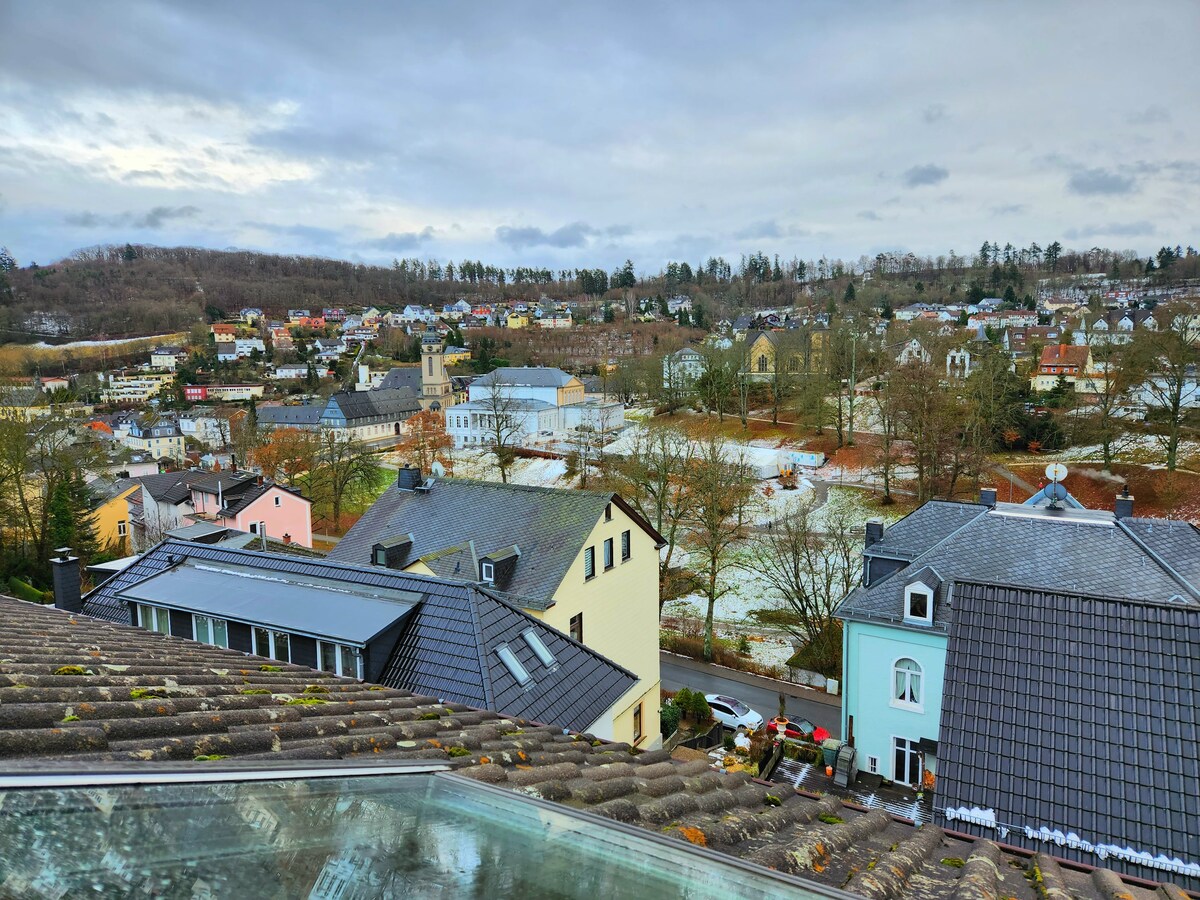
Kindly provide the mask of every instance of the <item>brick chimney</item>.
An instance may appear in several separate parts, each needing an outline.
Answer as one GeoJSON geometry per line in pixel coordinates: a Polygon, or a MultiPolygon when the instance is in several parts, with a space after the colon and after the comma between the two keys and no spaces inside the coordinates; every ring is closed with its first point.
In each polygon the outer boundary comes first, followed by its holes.
{"type": "Polygon", "coordinates": [[[67,611],[77,613],[82,611],[81,592],[81,572],[78,558],[71,556],[71,548],[63,547],[55,550],[56,557],[51,560],[54,606],[67,611]]]}

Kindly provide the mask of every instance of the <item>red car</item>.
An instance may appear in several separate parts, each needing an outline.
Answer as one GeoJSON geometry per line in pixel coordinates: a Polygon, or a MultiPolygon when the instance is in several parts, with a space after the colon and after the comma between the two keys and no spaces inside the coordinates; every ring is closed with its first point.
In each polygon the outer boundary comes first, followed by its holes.
{"type": "MultiPolygon", "coordinates": [[[[784,726],[782,736],[786,738],[810,740],[818,743],[822,740],[829,737],[829,733],[823,728],[819,728],[809,721],[804,719],[788,719],[784,726]]],[[[779,734],[778,718],[773,718],[767,723],[766,730],[768,734],[779,734]]]]}

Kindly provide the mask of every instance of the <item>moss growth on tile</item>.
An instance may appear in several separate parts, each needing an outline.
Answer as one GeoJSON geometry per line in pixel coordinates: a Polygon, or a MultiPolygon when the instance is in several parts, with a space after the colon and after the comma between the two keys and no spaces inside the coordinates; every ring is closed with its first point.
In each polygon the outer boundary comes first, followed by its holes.
{"type": "Polygon", "coordinates": [[[325,694],[329,693],[328,688],[317,684],[310,684],[305,687],[303,693],[308,694],[325,694]]]}
{"type": "Polygon", "coordinates": [[[839,824],[843,824],[845,820],[841,817],[830,813],[824,813],[817,817],[823,823],[832,825],[839,824]]]}
{"type": "Polygon", "coordinates": [[[329,701],[314,697],[300,697],[287,700],[285,704],[290,706],[301,705],[314,705],[325,704],[329,701]]]}
{"type": "Polygon", "coordinates": [[[962,858],[954,857],[945,857],[940,860],[942,864],[954,868],[961,868],[966,864],[962,858]]]}
{"type": "Polygon", "coordinates": [[[244,689],[239,692],[244,695],[267,695],[272,693],[269,689],[252,688],[250,689],[244,689]]]}
{"type": "Polygon", "coordinates": [[[60,720],[64,723],[78,721],[80,720],[80,717],[76,715],[69,715],[60,720]]]}
{"type": "Polygon", "coordinates": [[[441,718],[440,714],[436,712],[427,712],[418,716],[418,721],[423,721],[436,720],[441,718]]]}
{"type": "Polygon", "coordinates": [[[259,666],[259,671],[264,672],[280,672],[283,670],[281,666],[266,664],[264,664],[259,666]]]}
{"type": "Polygon", "coordinates": [[[130,692],[130,700],[156,699],[161,699],[167,695],[166,689],[159,687],[152,687],[148,688],[133,688],[130,692]]]}
{"type": "Polygon", "coordinates": [[[83,666],[76,665],[62,665],[54,671],[54,675],[63,676],[81,676],[87,674],[83,666]]]}
{"type": "Polygon", "coordinates": [[[450,747],[447,751],[450,757],[461,757],[470,756],[471,752],[467,748],[455,746],[457,747],[450,747]]]}

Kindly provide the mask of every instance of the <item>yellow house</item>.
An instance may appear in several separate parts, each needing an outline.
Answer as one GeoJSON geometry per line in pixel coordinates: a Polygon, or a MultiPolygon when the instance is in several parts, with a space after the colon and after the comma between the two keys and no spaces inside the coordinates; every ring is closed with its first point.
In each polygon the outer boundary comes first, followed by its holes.
{"type": "Polygon", "coordinates": [[[438,577],[473,582],[636,675],[639,680],[588,729],[596,734],[645,748],[659,747],[659,552],[664,539],[618,495],[603,492],[564,490],[450,478],[424,482],[416,469],[401,469],[396,485],[390,487],[330,553],[328,558],[358,565],[377,565],[438,577]]]}
{"type": "Polygon", "coordinates": [[[122,480],[114,481],[99,478],[89,485],[96,499],[93,511],[97,543],[101,550],[124,556],[131,554],[128,498],[140,489],[139,483],[122,480]]]}
{"type": "Polygon", "coordinates": [[[777,355],[786,357],[787,374],[805,374],[819,371],[827,342],[828,330],[819,326],[804,326],[795,330],[782,332],[768,331],[759,332],[753,339],[745,355],[744,369],[754,380],[768,380],[775,376],[777,355]]]}
{"type": "Polygon", "coordinates": [[[449,366],[471,361],[471,352],[469,349],[454,347],[446,347],[443,351],[443,359],[444,365],[449,366]]]}
{"type": "Polygon", "coordinates": [[[528,327],[530,321],[528,315],[513,312],[509,314],[506,319],[506,327],[513,329],[519,329],[528,327]]]}

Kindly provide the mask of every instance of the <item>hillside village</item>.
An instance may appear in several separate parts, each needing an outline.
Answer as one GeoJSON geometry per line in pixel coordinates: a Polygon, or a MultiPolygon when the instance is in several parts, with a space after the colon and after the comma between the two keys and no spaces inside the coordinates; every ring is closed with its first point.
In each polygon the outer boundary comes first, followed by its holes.
{"type": "MultiPolygon", "coordinates": [[[[263,673],[311,670],[318,691],[379,690],[377,740],[392,753],[428,736],[428,758],[458,762],[469,777],[494,778],[492,750],[468,735],[481,709],[506,714],[521,733],[550,722],[588,750],[503,750],[558,770],[614,748],[785,796],[778,824],[806,819],[803,797],[827,796],[821,817],[852,815],[864,843],[908,823],[893,843],[960,841],[964,876],[1001,851],[1043,878],[1077,885],[1200,884],[1195,830],[1185,823],[1196,787],[1192,676],[1200,618],[1199,444],[1200,282],[1193,278],[1041,273],[1024,296],[987,296],[973,280],[964,296],[862,306],[889,276],[875,266],[822,282],[794,281],[789,304],[738,305],[676,272],[566,299],[486,299],[474,291],[442,304],[214,309],[189,330],[101,356],[72,371],[66,352],[44,351],[6,379],[2,397],[5,576],[13,596],[61,609],[104,635],[100,658],[118,658],[130,628],[260,658],[263,673]],[[1126,670],[1117,634],[1144,634],[1146,660],[1173,658],[1174,671],[1140,662],[1119,693],[1122,711],[1097,721],[1059,691],[1009,690],[1013,667],[1086,691],[1126,670]],[[1151,746],[1169,780],[1147,773],[1105,789],[1125,811],[1103,818],[1085,789],[1064,800],[1051,787],[1065,778],[1098,784],[1106,759],[1144,767],[1151,746]],[[411,695],[467,728],[449,743],[403,726],[383,705],[411,695]],[[989,751],[999,736],[1036,720],[1042,739],[1022,767],[989,751]],[[734,695],[767,684],[780,698],[739,730],[734,695]],[[715,673],[723,692],[688,691],[698,672],[715,673]],[[1032,641],[1013,609],[1042,623],[1032,641]],[[1064,629],[1073,635],[1060,653],[1045,653],[1064,629]],[[1111,625],[1079,624],[1081,607],[1111,625]]],[[[241,754],[242,739],[221,725],[162,753],[198,758],[241,754]]],[[[718,839],[716,818],[672,815],[669,828],[695,844],[718,839]]],[[[4,652],[29,640],[15,606],[0,626],[4,652]]],[[[587,797],[575,768],[544,796],[587,797]]],[[[49,685],[30,660],[9,664],[10,680],[49,685]]],[[[659,822],[650,806],[600,807],[601,814],[659,822]]],[[[246,690],[298,705],[285,684],[246,690]]],[[[704,808],[688,786],[674,802],[680,811],[704,808]]],[[[819,869],[769,859],[772,867],[820,878],[819,869]]],[[[62,752],[83,751],[83,729],[70,728],[62,752]]],[[[120,754],[113,733],[88,753],[120,754]]],[[[333,751],[354,757],[366,733],[333,751]]],[[[988,271],[991,249],[970,270],[988,271]]]]}

